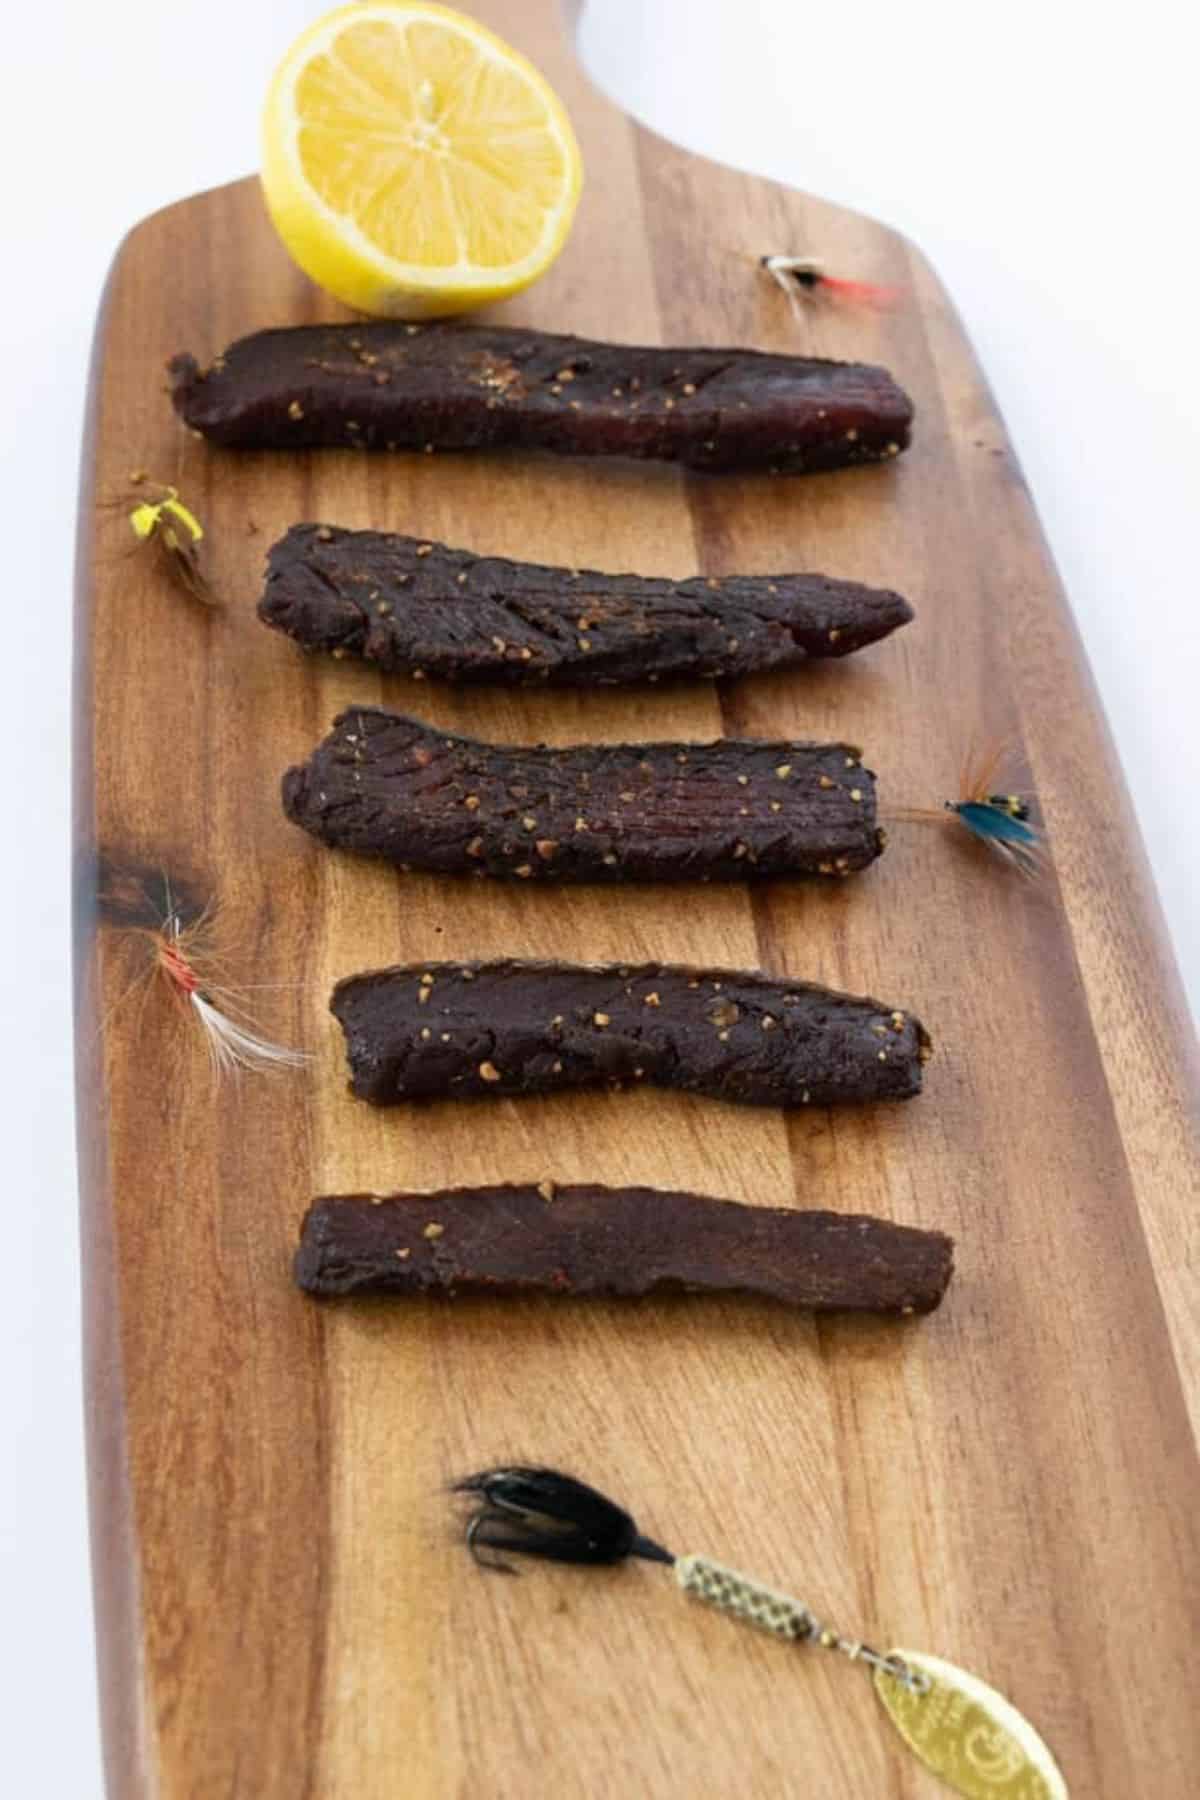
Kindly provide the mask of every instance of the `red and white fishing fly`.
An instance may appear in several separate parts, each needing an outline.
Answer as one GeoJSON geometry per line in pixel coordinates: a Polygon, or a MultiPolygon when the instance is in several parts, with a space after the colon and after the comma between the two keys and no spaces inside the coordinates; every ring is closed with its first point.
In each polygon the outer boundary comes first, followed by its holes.
{"type": "Polygon", "coordinates": [[[821,260],[813,257],[776,254],[760,257],[760,266],[786,294],[794,308],[801,301],[826,297],[851,304],[878,309],[888,309],[900,303],[901,291],[897,286],[844,278],[829,274],[821,260]]]}
{"type": "Polygon", "coordinates": [[[133,895],[123,882],[121,895],[107,896],[102,906],[111,919],[131,926],[130,938],[147,952],[122,1001],[138,986],[156,979],[198,1029],[215,1077],[299,1069],[310,1060],[307,1054],[267,1038],[258,1030],[245,1002],[249,993],[262,990],[263,983],[248,987],[228,980],[216,947],[218,907],[211,903],[186,922],[168,879],[163,875],[161,900],[152,900],[143,882],[135,881],[133,895]]]}

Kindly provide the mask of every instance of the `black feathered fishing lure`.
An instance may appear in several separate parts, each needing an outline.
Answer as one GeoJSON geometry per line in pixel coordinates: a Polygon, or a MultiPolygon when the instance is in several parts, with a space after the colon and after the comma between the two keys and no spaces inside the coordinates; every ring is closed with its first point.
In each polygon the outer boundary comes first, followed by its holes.
{"type": "Polygon", "coordinates": [[[632,1556],[669,1564],[674,1560],[668,1551],[640,1534],[631,1515],[597,1490],[569,1476],[542,1468],[516,1466],[482,1472],[455,1483],[452,1491],[479,1495],[482,1503],[469,1522],[465,1539],[477,1561],[504,1573],[516,1572],[501,1558],[482,1558],[481,1547],[567,1562],[611,1565],[632,1556]]]}
{"type": "Polygon", "coordinates": [[[996,1800],[1004,1794],[1025,1800],[1067,1800],[1067,1788],[1047,1746],[1004,1698],[982,1682],[938,1658],[902,1649],[881,1653],[822,1624],[806,1605],[704,1555],[676,1555],[640,1532],[634,1517],[616,1502],[573,1476],[540,1466],[510,1465],[486,1469],[455,1482],[452,1491],[478,1500],[465,1528],[466,1544],[481,1567],[515,1574],[506,1554],[588,1565],[614,1565],[634,1557],[672,1567],[679,1587],[688,1596],[789,1642],[832,1649],[871,1669],[876,1691],[894,1724],[922,1762],[968,1800],[996,1800]]]}

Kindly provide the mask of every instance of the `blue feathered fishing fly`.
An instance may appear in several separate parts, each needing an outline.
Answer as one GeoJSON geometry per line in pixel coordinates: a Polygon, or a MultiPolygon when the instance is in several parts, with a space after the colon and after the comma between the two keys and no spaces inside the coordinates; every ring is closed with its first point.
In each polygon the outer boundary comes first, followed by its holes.
{"type": "Polygon", "coordinates": [[[919,808],[901,808],[894,817],[922,821],[942,819],[948,814],[974,837],[1029,877],[1038,873],[1044,850],[1043,834],[1035,820],[1031,800],[1018,792],[1003,791],[1003,770],[1008,757],[1004,747],[968,757],[964,767],[958,799],[944,801],[942,813],[919,808]]]}

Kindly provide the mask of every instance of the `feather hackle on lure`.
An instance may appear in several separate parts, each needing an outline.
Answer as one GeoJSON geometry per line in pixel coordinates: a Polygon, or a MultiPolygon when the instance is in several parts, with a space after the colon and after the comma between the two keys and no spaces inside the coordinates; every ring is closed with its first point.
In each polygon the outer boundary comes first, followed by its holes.
{"type": "Polygon", "coordinates": [[[633,1557],[670,1566],[684,1595],[790,1643],[831,1649],[871,1670],[876,1692],[893,1723],[918,1759],[967,1800],[994,1800],[999,1791],[1033,1800],[1068,1800],[1065,1782],[1047,1745],[1008,1701],[980,1680],[936,1657],[909,1650],[880,1652],[821,1623],[807,1605],[701,1554],[676,1555],[642,1534],[630,1512],[580,1479],[540,1465],[510,1465],[489,1468],[453,1482],[451,1491],[479,1501],[466,1523],[465,1542],[476,1562],[486,1569],[515,1574],[506,1554],[586,1565],[614,1565],[633,1557]]]}
{"type": "Polygon", "coordinates": [[[1011,759],[1007,746],[1002,745],[968,755],[962,774],[958,797],[944,801],[941,810],[926,808],[898,808],[889,816],[904,821],[946,823],[962,826],[969,835],[1027,877],[1038,875],[1044,863],[1045,846],[1032,799],[1018,791],[1004,791],[1017,785],[1007,780],[1007,765],[1011,759]]]}
{"type": "Polygon", "coordinates": [[[132,940],[145,951],[143,963],[131,986],[156,978],[189,1019],[196,1024],[216,1078],[297,1069],[309,1062],[307,1054],[271,1040],[258,1031],[245,999],[251,989],[236,982],[227,974],[217,947],[219,907],[212,901],[186,920],[167,876],[162,876],[161,901],[152,901],[143,883],[135,883],[135,895],[123,894],[116,905],[101,895],[102,907],[115,922],[127,923],[132,940]]]}

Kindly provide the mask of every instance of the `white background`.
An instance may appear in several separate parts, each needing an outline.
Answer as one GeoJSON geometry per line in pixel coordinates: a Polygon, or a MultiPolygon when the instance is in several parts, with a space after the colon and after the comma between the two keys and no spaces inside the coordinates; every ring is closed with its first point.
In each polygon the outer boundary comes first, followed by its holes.
{"type": "MultiPolygon", "coordinates": [[[[686,146],[865,210],[913,235],[946,279],[990,375],[1071,594],[1136,805],[1194,1007],[1200,999],[1196,798],[1200,779],[1197,495],[1200,488],[1194,60],[1179,1],[1018,0],[969,6],[959,0],[590,0],[581,35],[586,60],[601,84],[642,118],[686,146]]],[[[5,10],[5,105],[0,113],[6,278],[1,305],[5,693],[2,1062],[8,1176],[0,1232],[0,1703],[5,1791],[17,1800],[90,1800],[99,1793],[80,1418],[76,1212],[70,1064],[67,754],[74,502],[87,354],[103,274],[122,233],[150,209],[253,168],[258,105],[272,64],[295,31],[324,8],[298,0],[62,1],[5,10]]]]}

